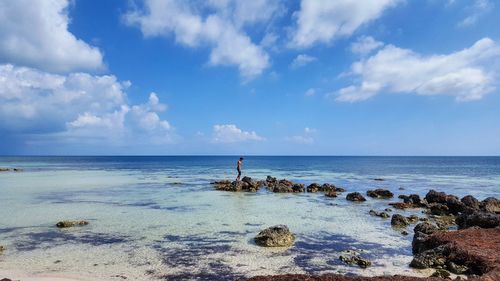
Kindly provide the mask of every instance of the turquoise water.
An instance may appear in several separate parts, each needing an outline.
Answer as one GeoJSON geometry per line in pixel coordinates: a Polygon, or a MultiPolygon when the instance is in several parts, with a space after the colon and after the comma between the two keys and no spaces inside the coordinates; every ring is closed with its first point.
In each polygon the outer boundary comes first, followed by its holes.
{"type": "MultiPolygon", "coordinates": [[[[411,258],[411,234],[405,237],[390,227],[390,221],[368,216],[369,209],[382,210],[387,207],[388,200],[369,199],[366,203],[358,204],[346,201],[344,194],[335,199],[327,198],[322,194],[272,194],[263,189],[256,194],[218,192],[208,184],[215,179],[234,179],[236,157],[0,157],[0,167],[24,168],[24,172],[0,172],[0,244],[8,248],[0,258],[0,271],[19,271],[35,275],[62,276],[86,280],[120,280],[124,276],[131,280],[231,280],[240,277],[264,274],[301,273],[319,274],[329,272],[363,275],[403,274],[420,275],[427,273],[413,270],[407,266],[411,258]],[[256,246],[252,239],[262,228],[285,223],[297,236],[296,244],[288,249],[269,249],[256,246]],[[342,264],[337,258],[342,251],[356,249],[375,263],[366,270],[342,264]],[[84,219],[90,221],[89,226],[62,230],[53,227],[56,222],[65,219],[84,219]]],[[[500,195],[500,158],[494,157],[245,157],[243,174],[262,180],[268,175],[304,183],[333,183],[352,191],[364,192],[373,188],[388,188],[397,195],[415,193],[423,195],[431,188],[462,196],[470,193],[480,199],[500,195]],[[372,178],[385,178],[381,183],[372,178]]],[[[419,209],[400,213],[421,215],[419,209]]]]}

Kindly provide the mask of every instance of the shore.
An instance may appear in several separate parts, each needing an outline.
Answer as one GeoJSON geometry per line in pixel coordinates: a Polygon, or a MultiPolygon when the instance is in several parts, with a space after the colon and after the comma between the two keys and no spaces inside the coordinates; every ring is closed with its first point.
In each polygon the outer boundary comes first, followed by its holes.
{"type": "MultiPolygon", "coordinates": [[[[490,197],[480,201],[471,196],[465,196],[461,199],[453,195],[431,190],[422,198],[405,190],[392,187],[391,190],[378,188],[364,191],[344,188],[327,183],[322,184],[312,183],[308,185],[269,177],[265,180],[257,181],[247,178],[240,182],[235,183],[227,181],[214,182],[212,189],[205,190],[204,196],[211,194],[219,194],[228,198],[238,198],[239,202],[249,202],[254,199],[254,207],[259,206],[274,193],[291,193],[290,195],[277,197],[284,199],[267,203],[290,205],[289,200],[296,198],[314,198],[314,203],[306,202],[317,211],[320,206],[324,211],[333,210],[340,211],[346,208],[360,210],[358,217],[366,218],[388,230],[395,236],[411,238],[414,227],[414,259],[425,257],[420,263],[429,263],[412,267],[423,270],[424,277],[393,275],[388,274],[412,274],[408,272],[386,273],[370,271],[381,266],[375,262],[371,268],[369,262],[377,258],[361,247],[350,260],[337,257],[340,252],[349,252],[356,241],[340,240],[335,244],[328,244],[328,236],[311,244],[313,250],[304,254],[320,252],[326,257],[322,261],[331,262],[338,266],[351,267],[353,271],[333,271],[341,274],[325,273],[330,271],[311,271],[322,275],[299,274],[289,275],[264,275],[282,272],[303,273],[295,271],[272,271],[256,273],[227,271],[229,275],[211,275],[210,278],[219,276],[225,280],[373,280],[440,280],[433,277],[425,277],[438,272],[444,278],[453,269],[449,262],[464,268],[463,272],[451,274],[451,277],[466,276],[473,280],[500,280],[498,264],[500,249],[499,244],[500,234],[498,226],[500,204],[496,198],[490,197]],[[421,227],[432,224],[432,232],[421,227]],[[346,248],[335,249],[336,245],[345,244],[346,248]],[[241,278],[255,274],[260,275],[246,279],[241,278]],[[268,191],[259,191],[263,186],[268,191]],[[260,193],[258,197],[252,193],[260,193]],[[397,196],[400,200],[392,200],[397,196]],[[370,268],[365,269],[362,264],[370,268]]],[[[56,244],[66,247],[65,241],[77,241],[90,244],[87,249],[102,245],[106,247],[116,242],[125,244],[129,241],[125,238],[121,240],[105,235],[95,235],[97,226],[107,231],[108,225],[98,220],[83,216],[83,218],[90,218],[90,222],[76,221],[60,225],[70,230],[62,231],[56,229],[56,220],[37,243],[29,246],[37,247],[39,241],[46,241],[46,245],[56,244]],[[78,234],[83,234],[80,240],[78,234]]],[[[75,266],[68,266],[58,277],[58,271],[32,270],[33,274],[20,272],[0,272],[0,279],[45,281],[49,280],[70,281],[97,280],[91,276],[93,271],[83,270],[86,274],[71,273],[75,266]]],[[[156,274],[151,276],[120,274],[113,273],[106,276],[95,276],[105,280],[144,280],[150,278],[156,280],[169,280],[170,276],[156,274]]],[[[253,236],[269,224],[250,225],[253,230],[241,233],[229,230],[223,234],[230,238],[239,235],[243,237],[253,236]]],[[[169,262],[173,267],[183,263],[184,254],[180,251],[176,253],[169,253],[172,258],[169,262]]],[[[210,262],[219,258],[229,257],[225,248],[206,248],[218,254],[210,262]]],[[[181,269],[175,280],[194,280],[194,275],[189,275],[187,270],[181,269]]],[[[188,236],[185,240],[200,239],[193,244],[193,248],[201,246],[210,241],[198,236],[188,236]]],[[[245,239],[247,248],[253,250],[260,248],[245,239]]],[[[177,240],[180,237],[168,236],[159,242],[164,244],[168,239],[177,240]]],[[[83,260],[84,255],[76,251],[75,260],[83,260]]],[[[284,218],[272,218],[271,222],[282,223],[284,218]]],[[[178,188],[179,196],[186,194],[185,189],[178,188]]],[[[402,264],[394,266],[407,267],[409,259],[402,264]]],[[[343,218],[351,220],[350,213],[345,213],[343,218]]],[[[284,248],[293,246],[293,239],[289,239],[289,244],[284,248]]],[[[269,260],[280,259],[279,255],[274,255],[269,260]]],[[[260,252],[255,251],[256,257],[262,259],[260,252]]],[[[146,259],[137,259],[138,263],[145,263],[146,259]]],[[[296,232],[299,242],[303,235],[296,232]]],[[[87,257],[86,261],[93,263],[94,259],[87,257]]],[[[292,224],[291,231],[296,231],[297,227],[292,224]]],[[[250,223],[247,216],[242,223],[250,223]]],[[[384,179],[371,179],[383,183],[384,179]]],[[[233,221],[233,217],[228,217],[227,221],[233,221]]],[[[180,214],[187,214],[182,208],[180,214]]],[[[216,227],[224,226],[217,222],[216,227]]],[[[187,265],[191,260],[184,260],[187,265]]],[[[224,274],[224,270],[216,273],[224,274]]],[[[179,198],[174,196],[164,198],[179,198]]],[[[313,223],[319,217],[314,217],[313,223]]],[[[318,231],[323,228],[315,227],[318,231]]],[[[159,268],[166,266],[162,263],[159,268]]]]}

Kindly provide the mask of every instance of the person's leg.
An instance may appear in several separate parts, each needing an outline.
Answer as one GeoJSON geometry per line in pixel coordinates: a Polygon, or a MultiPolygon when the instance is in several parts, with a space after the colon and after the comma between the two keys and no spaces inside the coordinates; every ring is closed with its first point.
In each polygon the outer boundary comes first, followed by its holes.
{"type": "Polygon", "coordinates": [[[238,174],[236,180],[239,181],[241,176],[241,170],[239,169],[237,169],[238,174]]]}

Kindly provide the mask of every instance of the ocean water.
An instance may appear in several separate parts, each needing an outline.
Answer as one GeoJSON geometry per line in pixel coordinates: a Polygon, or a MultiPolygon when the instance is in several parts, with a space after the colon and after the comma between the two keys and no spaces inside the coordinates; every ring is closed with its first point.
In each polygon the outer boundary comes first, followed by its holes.
{"type": "MultiPolygon", "coordinates": [[[[301,273],[319,274],[328,272],[368,276],[390,274],[424,275],[429,273],[410,269],[412,227],[407,228],[411,235],[404,236],[390,226],[390,221],[368,215],[370,209],[383,210],[401,194],[417,193],[423,196],[430,188],[461,196],[471,194],[480,199],[500,195],[500,157],[245,157],[242,174],[263,180],[268,175],[303,183],[332,183],[346,188],[348,192],[380,188],[390,189],[397,196],[392,200],[368,199],[363,204],[345,201],[345,193],[336,198],[326,198],[323,193],[273,194],[264,189],[256,193],[235,193],[216,191],[209,183],[215,180],[235,178],[237,157],[186,157],[0,157],[0,167],[24,168],[23,172],[0,172],[0,244],[8,248],[0,258],[0,272],[22,272],[33,275],[75,278],[85,280],[178,280],[232,280],[242,277],[266,274],[301,273]],[[296,235],[296,242],[291,248],[263,248],[254,244],[253,238],[261,229],[278,224],[286,224],[296,235]],[[368,270],[345,265],[338,258],[343,250],[356,250],[374,263],[368,270]],[[55,227],[56,221],[83,219],[90,221],[89,226],[60,230],[55,227]],[[382,177],[386,181],[373,181],[382,177]]],[[[398,213],[423,216],[421,210],[393,211],[398,213]]]]}

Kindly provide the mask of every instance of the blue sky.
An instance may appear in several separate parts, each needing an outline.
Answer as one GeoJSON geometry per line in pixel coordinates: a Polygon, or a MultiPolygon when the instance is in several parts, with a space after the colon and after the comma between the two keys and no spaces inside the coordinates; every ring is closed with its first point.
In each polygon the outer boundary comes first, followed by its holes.
{"type": "Polygon", "coordinates": [[[3,0],[0,4],[0,154],[21,154],[106,155],[125,154],[340,155],[500,155],[500,93],[498,84],[500,72],[500,2],[492,0],[384,0],[362,1],[349,0],[255,1],[218,0],[204,1],[156,0],[134,1],[63,1],[3,0]]]}

